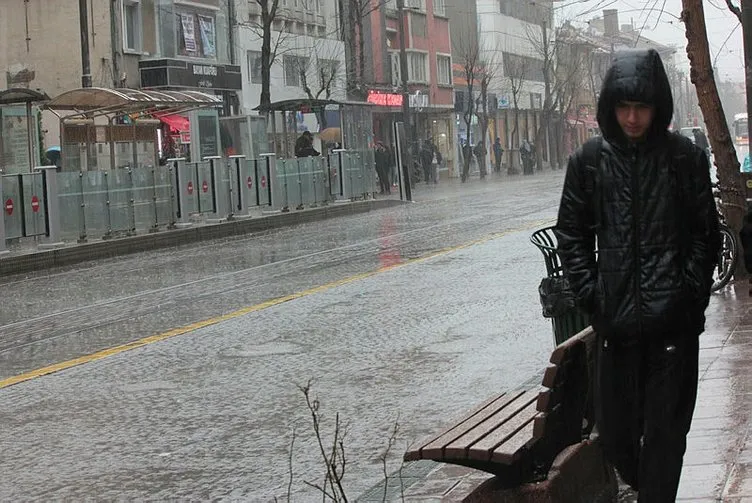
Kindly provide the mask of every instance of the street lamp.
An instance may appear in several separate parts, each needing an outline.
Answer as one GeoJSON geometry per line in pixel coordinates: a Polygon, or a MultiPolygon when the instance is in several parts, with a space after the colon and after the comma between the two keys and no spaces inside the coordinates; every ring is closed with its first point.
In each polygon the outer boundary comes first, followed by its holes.
{"type": "Polygon", "coordinates": [[[402,85],[402,105],[403,121],[406,138],[407,148],[403,153],[402,176],[405,189],[405,197],[408,201],[412,200],[411,195],[410,168],[412,165],[412,155],[411,150],[413,139],[409,105],[408,68],[405,40],[405,7],[404,0],[396,0],[399,20],[398,25],[400,44],[400,69],[402,85]]]}

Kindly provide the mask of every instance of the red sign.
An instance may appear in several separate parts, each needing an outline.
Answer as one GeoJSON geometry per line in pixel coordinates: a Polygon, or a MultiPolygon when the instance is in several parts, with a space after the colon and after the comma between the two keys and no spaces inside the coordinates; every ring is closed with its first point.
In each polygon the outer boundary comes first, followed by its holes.
{"type": "Polygon", "coordinates": [[[248,189],[252,189],[253,187],[253,181],[252,177],[249,176],[247,179],[247,185],[248,189]]]}
{"type": "Polygon", "coordinates": [[[208,192],[209,186],[207,181],[203,181],[202,186],[202,190],[204,193],[208,192]]]}
{"type": "Polygon", "coordinates": [[[261,183],[262,188],[266,188],[266,177],[264,176],[262,176],[261,183]]]}
{"type": "Polygon", "coordinates": [[[38,212],[40,207],[40,203],[38,197],[34,195],[31,200],[31,207],[33,212],[36,213],[38,212]]]}
{"type": "Polygon", "coordinates": [[[189,181],[187,185],[187,191],[189,195],[193,195],[192,194],[194,190],[194,186],[192,182],[193,181],[189,181]]]}
{"type": "Polygon", "coordinates": [[[369,90],[367,100],[367,102],[373,104],[381,106],[400,107],[403,105],[403,95],[399,94],[389,93],[379,91],[369,90]]]}
{"type": "Polygon", "coordinates": [[[14,208],[14,204],[12,199],[8,199],[5,203],[5,210],[8,216],[12,215],[14,208]]]}

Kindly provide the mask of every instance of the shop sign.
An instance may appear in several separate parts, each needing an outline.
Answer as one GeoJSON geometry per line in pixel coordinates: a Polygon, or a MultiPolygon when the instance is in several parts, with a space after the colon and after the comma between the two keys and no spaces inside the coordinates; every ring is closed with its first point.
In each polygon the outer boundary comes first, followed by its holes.
{"type": "Polygon", "coordinates": [[[403,106],[403,97],[401,94],[389,93],[373,90],[369,90],[367,100],[367,102],[378,106],[399,107],[403,106]]]}
{"type": "Polygon", "coordinates": [[[168,87],[191,88],[199,88],[223,90],[242,90],[242,84],[241,71],[239,66],[203,63],[196,63],[180,60],[163,59],[155,60],[140,61],[139,66],[142,88],[161,88],[168,87]]]}

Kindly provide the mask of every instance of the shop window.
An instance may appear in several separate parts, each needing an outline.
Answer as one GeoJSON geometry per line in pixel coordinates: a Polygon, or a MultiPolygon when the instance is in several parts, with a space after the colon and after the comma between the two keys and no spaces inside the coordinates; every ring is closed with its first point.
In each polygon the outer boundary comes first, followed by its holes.
{"type": "Polygon", "coordinates": [[[437,80],[439,85],[448,86],[452,84],[452,79],[451,60],[450,56],[441,55],[437,55],[437,80]]]}
{"type": "Polygon", "coordinates": [[[124,49],[130,51],[140,52],[142,48],[141,34],[142,20],[141,5],[140,0],[123,0],[122,9],[124,49]]]}
{"type": "Polygon", "coordinates": [[[216,46],[216,26],[215,19],[212,15],[182,12],[178,14],[178,44],[179,48],[178,53],[183,56],[209,58],[213,59],[217,57],[216,46]]]}
{"type": "Polygon", "coordinates": [[[248,63],[248,78],[250,83],[256,84],[260,84],[262,79],[262,63],[261,52],[257,51],[248,51],[247,55],[248,63]]]}

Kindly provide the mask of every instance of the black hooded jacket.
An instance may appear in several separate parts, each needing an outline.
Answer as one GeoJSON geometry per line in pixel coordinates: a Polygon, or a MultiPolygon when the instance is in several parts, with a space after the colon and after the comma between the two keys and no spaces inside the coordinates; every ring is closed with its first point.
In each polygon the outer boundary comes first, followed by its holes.
{"type": "Polygon", "coordinates": [[[598,120],[603,136],[598,166],[588,166],[582,148],[570,157],[555,231],[565,272],[582,308],[591,315],[593,327],[607,337],[627,337],[650,336],[681,331],[697,335],[704,330],[704,311],[708,304],[718,237],[718,224],[712,195],[706,154],[686,139],[667,130],[673,114],[672,94],[667,76],[658,54],[653,49],[619,52],[605,77],[598,104],[598,120]],[[624,135],[616,119],[614,106],[621,101],[636,101],[654,105],[655,113],[651,127],[644,141],[632,142],[624,135]]]}

